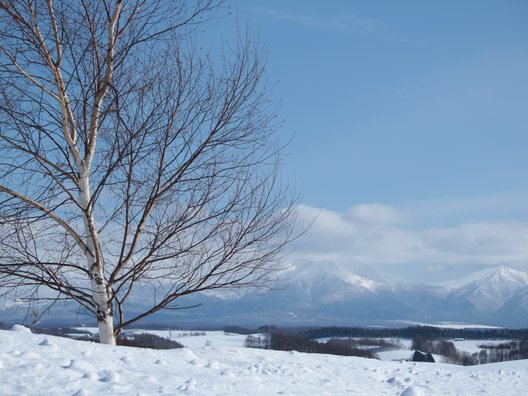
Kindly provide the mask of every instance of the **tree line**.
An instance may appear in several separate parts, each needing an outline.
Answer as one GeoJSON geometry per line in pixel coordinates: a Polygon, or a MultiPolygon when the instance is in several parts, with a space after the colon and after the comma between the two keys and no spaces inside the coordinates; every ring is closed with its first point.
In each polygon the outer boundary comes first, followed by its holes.
{"type": "Polygon", "coordinates": [[[497,344],[490,343],[477,345],[481,350],[472,354],[457,350],[453,342],[444,340],[428,340],[420,334],[413,338],[411,349],[427,353],[442,355],[447,358],[450,363],[465,365],[475,365],[500,362],[524,359],[528,359],[528,338],[524,338],[520,340],[514,340],[497,344]]]}
{"type": "Polygon", "coordinates": [[[474,364],[482,364],[515,360],[528,359],[528,337],[521,340],[515,340],[498,344],[485,344],[479,345],[480,351],[477,356],[472,357],[475,360],[479,362],[474,364]]]}
{"type": "Polygon", "coordinates": [[[450,328],[441,328],[429,326],[411,326],[402,328],[380,328],[358,327],[330,327],[314,328],[299,330],[299,333],[310,339],[340,337],[357,337],[380,338],[402,338],[413,339],[417,334],[431,340],[442,339],[453,339],[458,338],[479,340],[480,339],[522,339],[528,337],[528,328],[519,329],[497,328],[458,329],[450,328]]]}
{"type": "Polygon", "coordinates": [[[355,356],[369,358],[374,358],[376,357],[372,350],[357,348],[348,340],[333,339],[327,342],[323,343],[312,340],[297,334],[284,332],[275,330],[270,333],[260,336],[247,335],[245,345],[247,347],[285,351],[294,351],[306,353],[315,353],[336,355],[345,356],[355,356]]]}

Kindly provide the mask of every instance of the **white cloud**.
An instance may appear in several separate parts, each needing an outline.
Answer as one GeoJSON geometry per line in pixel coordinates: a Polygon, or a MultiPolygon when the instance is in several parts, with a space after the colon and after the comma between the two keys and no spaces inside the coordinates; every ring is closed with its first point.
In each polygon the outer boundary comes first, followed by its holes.
{"type": "Polygon", "coordinates": [[[400,211],[388,206],[375,203],[364,204],[356,205],[346,210],[343,216],[346,220],[356,222],[380,224],[395,224],[404,222],[405,216],[400,211]]]}
{"type": "Polygon", "coordinates": [[[260,13],[276,19],[280,19],[313,29],[345,33],[366,32],[376,33],[381,31],[382,23],[377,19],[361,17],[353,14],[323,15],[311,15],[295,14],[273,9],[269,9],[261,8],[256,11],[260,13]]]}
{"type": "Polygon", "coordinates": [[[423,268],[434,272],[436,268],[458,268],[462,273],[465,268],[472,268],[503,264],[518,267],[528,264],[528,223],[507,221],[470,222],[451,227],[436,227],[416,228],[405,222],[406,214],[390,206],[371,203],[352,207],[343,213],[306,206],[300,206],[299,218],[306,223],[316,218],[311,228],[298,242],[293,258],[301,260],[328,261],[346,264],[352,260],[359,260],[368,264],[391,267],[393,272],[397,272],[397,268],[419,264],[423,268]]]}
{"type": "Polygon", "coordinates": [[[457,227],[424,230],[421,236],[430,246],[434,247],[437,253],[445,257],[449,261],[458,261],[471,260],[488,264],[528,261],[528,224],[519,222],[505,222],[497,221],[491,222],[465,223],[457,227]]]}

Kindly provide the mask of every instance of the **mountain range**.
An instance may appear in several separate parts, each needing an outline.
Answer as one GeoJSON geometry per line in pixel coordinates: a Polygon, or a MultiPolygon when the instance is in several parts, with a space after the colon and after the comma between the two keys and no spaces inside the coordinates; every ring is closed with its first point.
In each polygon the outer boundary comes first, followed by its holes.
{"type": "MultiPolygon", "coordinates": [[[[265,292],[253,290],[220,290],[187,297],[179,302],[181,307],[200,305],[195,308],[189,309],[162,311],[144,320],[143,324],[151,324],[177,326],[204,326],[213,327],[229,325],[253,326],[268,325],[293,326],[399,326],[410,323],[433,323],[444,322],[507,327],[528,327],[528,273],[501,266],[483,270],[452,282],[436,285],[413,283],[388,274],[378,269],[359,262],[344,264],[303,262],[292,266],[281,275],[276,290],[265,292]]],[[[67,307],[44,318],[44,322],[70,322],[72,318],[87,323],[91,323],[72,307],[67,307]]],[[[138,296],[127,308],[129,312],[140,312],[148,302],[149,296],[138,296]]],[[[21,310],[14,312],[12,308],[0,309],[0,321],[7,321],[20,315],[21,310]]]]}
{"type": "Polygon", "coordinates": [[[275,290],[267,293],[249,292],[226,296],[216,292],[189,299],[189,303],[202,303],[194,310],[175,312],[172,317],[183,323],[198,321],[221,324],[269,324],[299,326],[312,325],[336,325],[340,326],[369,325],[395,326],[408,322],[427,323],[449,322],[508,327],[528,327],[528,273],[502,266],[486,269],[455,281],[438,285],[418,284],[394,277],[376,268],[357,262],[344,265],[329,263],[302,263],[292,267],[282,276],[286,279],[275,290]]]}

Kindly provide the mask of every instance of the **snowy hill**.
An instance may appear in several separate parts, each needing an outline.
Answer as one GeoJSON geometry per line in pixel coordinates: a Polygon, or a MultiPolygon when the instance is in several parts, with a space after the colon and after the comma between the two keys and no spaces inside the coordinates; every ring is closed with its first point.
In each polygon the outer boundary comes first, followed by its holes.
{"type": "Polygon", "coordinates": [[[528,360],[468,367],[441,364],[400,362],[387,362],[370,359],[254,349],[216,344],[214,340],[207,346],[161,351],[102,345],[56,337],[31,334],[28,329],[18,326],[11,331],[0,331],[0,371],[2,375],[0,395],[78,395],[171,395],[187,393],[195,395],[241,395],[250,393],[255,396],[275,394],[296,395],[434,395],[457,394],[465,395],[482,394],[523,395],[528,385],[528,360]]]}

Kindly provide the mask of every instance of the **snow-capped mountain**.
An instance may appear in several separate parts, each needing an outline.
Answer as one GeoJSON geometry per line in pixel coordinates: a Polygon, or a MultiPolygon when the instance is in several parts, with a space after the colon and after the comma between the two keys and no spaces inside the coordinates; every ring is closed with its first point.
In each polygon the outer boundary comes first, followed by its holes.
{"type": "Polygon", "coordinates": [[[440,285],[414,284],[387,274],[380,270],[359,262],[353,262],[347,265],[324,262],[302,262],[292,266],[281,275],[282,282],[276,290],[266,293],[253,291],[242,294],[195,296],[187,300],[189,304],[199,302],[201,306],[193,310],[177,312],[162,319],[184,324],[196,323],[259,325],[265,324],[294,325],[394,325],[398,322],[412,321],[425,323],[442,322],[459,322],[516,327],[526,327],[525,319],[528,315],[528,274],[504,267],[492,268],[448,284],[440,285]]]}
{"type": "Polygon", "coordinates": [[[510,300],[520,293],[526,292],[528,288],[528,274],[524,272],[519,271],[503,266],[480,271],[458,281],[446,284],[447,288],[450,292],[448,296],[448,300],[466,300],[479,310],[487,312],[493,312],[498,310],[502,307],[510,300]]]}
{"type": "MultiPolygon", "coordinates": [[[[200,305],[194,309],[162,311],[146,319],[145,322],[160,324],[221,326],[226,325],[246,325],[251,326],[272,324],[301,326],[312,325],[334,325],[343,326],[366,325],[380,325],[393,326],[400,322],[432,323],[437,322],[457,322],[512,327],[528,327],[528,274],[502,266],[484,270],[450,283],[439,285],[416,284],[397,278],[371,266],[358,262],[352,262],[348,265],[325,262],[301,262],[291,266],[280,276],[281,281],[275,290],[267,292],[254,290],[246,291],[218,291],[190,296],[179,301],[180,307],[200,305]]],[[[128,312],[141,311],[148,302],[148,296],[133,303],[128,306],[128,312]]],[[[0,321],[12,319],[14,314],[12,308],[0,312],[0,321]]],[[[71,306],[58,320],[69,321],[76,307],[71,306]]]]}
{"type": "Polygon", "coordinates": [[[312,325],[330,324],[341,325],[386,324],[402,321],[435,322],[443,321],[490,324],[501,326],[524,327],[528,325],[528,279],[528,274],[502,266],[481,271],[448,284],[436,285],[414,284],[387,274],[380,270],[359,262],[343,265],[325,262],[303,262],[291,267],[283,276],[284,280],[279,290],[261,294],[248,293],[233,299],[204,299],[202,307],[189,314],[195,318],[199,310],[203,313],[199,316],[226,322],[273,324],[312,325]]]}
{"type": "Polygon", "coordinates": [[[313,285],[322,283],[332,283],[338,280],[358,289],[373,292],[380,289],[394,289],[409,282],[402,279],[397,278],[358,261],[353,261],[345,265],[329,262],[306,262],[298,263],[291,267],[290,271],[284,274],[285,278],[290,280],[290,283],[294,283],[306,285],[313,285]]]}

